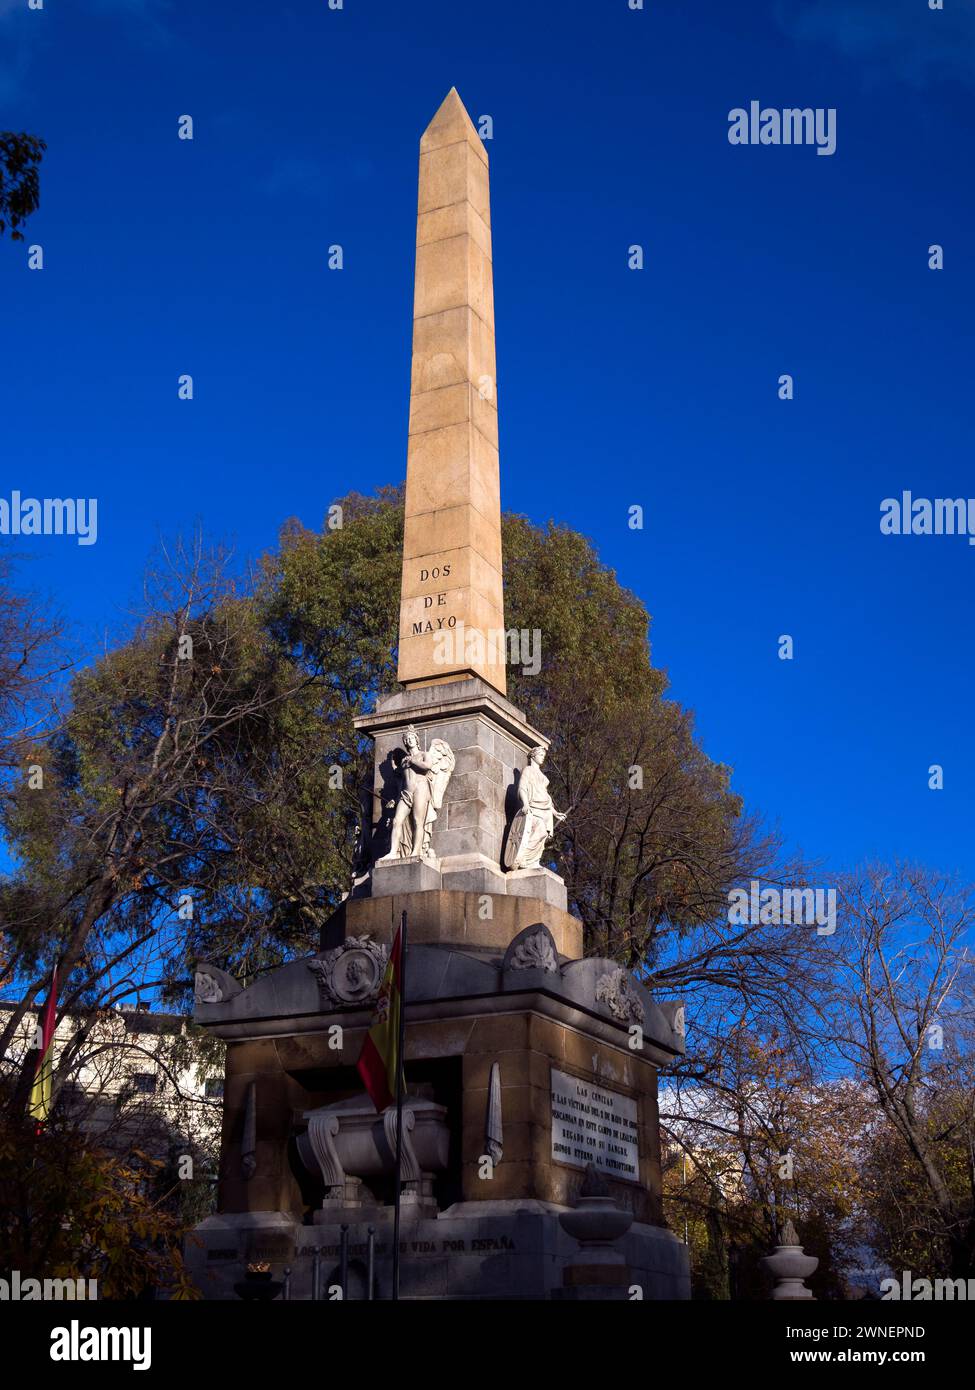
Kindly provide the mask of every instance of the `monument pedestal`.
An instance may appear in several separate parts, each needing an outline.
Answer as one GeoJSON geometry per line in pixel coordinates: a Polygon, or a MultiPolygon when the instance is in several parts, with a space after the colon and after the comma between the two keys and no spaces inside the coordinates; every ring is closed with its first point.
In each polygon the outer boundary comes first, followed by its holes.
{"type": "Polygon", "coordinates": [[[369,891],[369,896],[391,896],[439,890],[442,886],[442,875],[439,860],[415,858],[403,858],[378,862],[373,867],[371,877],[371,890],[368,884],[363,886],[363,897],[369,891]]]}
{"type": "Polygon", "coordinates": [[[545,867],[537,867],[508,870],[506,874],[506,892],[511,895],[520,896],[547,903],[565,909],[567,905],[567,896],[565,884],[561,877],[545,867]]]}
{"type": "Polygon", "coordinates": [[[501,868],[508,825],[518,807],[517,781],[535,747],[547,747],[548,741],[526,721],[521,711],[480,678],[472,677],[438,685],[412,687],[382,701],[375,713],[355,720],[357,730],[375,739],[374,824],[367,828],[374,858],[371,880],[357,885],[354,897],[374,897],[433,888],[482,894],[511,894],[537,898],[565,910],[567,905],[565,886],[560,877],[544,867],[506,872],[501,868]],[[455,760],[432,828],[437,859],[410,871],[385,858],[389,848],[390,822],[389,806],[399,791],[397,772],[407,730],[414,729],[424,753],[439,739],[449,746],[455,760]]]}
{"type": "MultiPolygon", "coordinates": [[[[622,1243],[627,1283],[571,1283],[579,1246],[559,1227],[560,1208],[535,1201],[462,1202],[432,1218],[413,1219],[404,1207],[401,1228],[401,1298],[408,1300],[531,1300],[688,1299],[689,1279],[685,1246],[671,1233],[654,1226],[635,1224],[622,1243]]],[[[273,1279],[281,1279],[286,1268],[291,1270],[290,1297],[296,1301],[312,1298],[314,1257],[318,1251],[323,1292],[339,1283],[341,1246],[339,1227],[292,1225],[290,1254],[269,1252],[273,1279]]],[[[202,1244],[188,1246],[187,1264],[208,1299],[231,1299],[245,1258],[260,1258],[224,1232],[217,1246],[201,1226],[196,1229],[202,1244]]],[[[392,1281],[392,1223],[371,1219],[348,1220],[349,1298],[364,1299],[369,1226],[375,1230],[375,1297],[389,1299],[392,1281]]]]}
{"type": "MultiPolygon", "coordinates": [[[[403,1297],[552,1297],[569,1265],[595,1263],[558,1219],[572,1220],[588,1166],[596,1164],[615,1203],[633,1223],[618,1247],[644,1297],[687,1297],[686,1250],[662,1225],[656,1086],[658,1069],[682,1050],[678,1007],[657,1005],[634,979],[630,1008],[640,1013],[644,1047],[633,1051],[630,1018],[615,1017],[612,994],[599,986],[617,967],[613,961],[565,959],[544,924],[517,931],[504,952],[475,938],[460,944],[414,942],[409,946],[406,1006],[406,1079],[410,1165],[403,1173],[419,1200],[404,1204],[403,1297]]],[[[377,1230],[380,1287],[385,1277],[393,1187],[389,1116],[374,1114],[354,1068],[372,1015],[372,1000],[344,1002],[325,991],[347,989],[342,955],[361,957],[359,936],[344,941],[328,971],[315,968],[324,957],[291,962],[225,999],[197,1004],[196,1021],[228,1042],[219,1215],[197,1229],[203,1245],[189,1245],[187,1258],[207,1296],[229,1296],[247,1259],[269,1259],[276,1278],[292,1267],[292,1297],[310,1297],[311,1275],[303,1273],[314,1243],[337,1255],[340,1225],[348,1225],[353,1248],[364,1247],[369,1224],[377,1230]],[[353,1178],[360,1208],[344,1200],[353,1178]],[[255,1165],[243,1161],[253,1147],[255,1165]]],[[[500,899],[514,906],[540,906],[523,899],[500,899]]],[[[346,903],[346,912],[380,903],[346,903]]],[[[419,894],[436,901],[465,895],[419,894]]]]}

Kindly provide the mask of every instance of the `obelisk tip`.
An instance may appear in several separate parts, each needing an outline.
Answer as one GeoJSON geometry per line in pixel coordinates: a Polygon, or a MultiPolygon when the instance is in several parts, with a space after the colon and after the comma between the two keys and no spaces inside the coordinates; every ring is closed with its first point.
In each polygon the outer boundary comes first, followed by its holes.
{"type": "Polygon", "coordinates": [[[421,154],[466,139],[477,149],[486,161],[487,155],[476,128],[456,88],[452,86],[425,131],[420,142],[421,154]]]}

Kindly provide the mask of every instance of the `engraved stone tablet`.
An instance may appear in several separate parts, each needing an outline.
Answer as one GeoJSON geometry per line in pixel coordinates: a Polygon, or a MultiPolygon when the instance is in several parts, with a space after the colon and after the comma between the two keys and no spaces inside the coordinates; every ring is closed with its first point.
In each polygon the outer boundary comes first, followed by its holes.
{"type": "Polygon", "coordinates": [[[591,1162],[599,1171],[620,1180],[640,1182],[638,1102],[630,1098],[554,1069],[551,1073],[552,1139],[552,1160],[582,1170],[591,1162]]]}

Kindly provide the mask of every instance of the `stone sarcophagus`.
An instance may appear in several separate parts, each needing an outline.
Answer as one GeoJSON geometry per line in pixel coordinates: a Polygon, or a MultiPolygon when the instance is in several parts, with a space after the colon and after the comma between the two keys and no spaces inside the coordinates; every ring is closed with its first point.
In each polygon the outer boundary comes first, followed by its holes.
{"type": "MultiPolygon", "coordinates": [[[[392,1181],[395,1169],[397,1138],[397,1111],[391,1106],[378,1116],[369,1098],[346,1100],[305,1112],[307,1130],[297,1135],[297,1148],[306,1170],[324,1185],[323,1214],[315,1212],[315,1220],[332,1220],[339,1207],[362,1208],[364,1183],[368,1202],[375,1204],[379,1192],[392,1181]]],[[[401,1170],[403,1195],[410,1203],[430,1196],[433,1175],[447,1170],[449,1158],[449,1131],[446,1108],[431,1101],[412,1096],[403,1104],[401,1170]]]]}

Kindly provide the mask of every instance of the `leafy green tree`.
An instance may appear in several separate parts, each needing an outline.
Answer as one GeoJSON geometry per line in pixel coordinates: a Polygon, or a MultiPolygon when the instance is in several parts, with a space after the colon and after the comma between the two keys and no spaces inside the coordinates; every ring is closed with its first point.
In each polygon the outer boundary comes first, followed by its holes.
{"type": "Polygon", "coordinates": [[[24,240],[23,235],[19,228],[38,207],[40,198],[39,165],[47,146],[43,139],[21,132],[0,131],[0,236],[9,227],[11,240],[24,240]]]}
{"type": "MultiPolygon", "coordinates": [[[[948,1225],[922,1168],[893,1125],[881,1116],[864,1135],[865,1159],[864,1166],[865,1210],[871,1246],[894,1272],[911,1271],[915,1277],[933,1279],[948,1277],[956,1265],[951,1242],[952,1225],[948,1225]]],[[[947,1069],[940,1078],[931,1076],[936,1089],[921,1099],[917,1121],[923,1132],[923,1141],[937,1156],[939,1170],[956,1212],[971,1210],[973,1184],[970,1139],[973,1093],[960,1086],[947,1069]]]]}
{"type": "MultiPolygon", "coordinates": [[[[360,824],[372,811],[372,745],[355,731],[354,720],[395,687],[403,513],[401,489],[387,489],[374,498],[344,497],[340,525],[315,534],[291,522],[253,584],[243,585],[199,547],[174,555],[150,588],[149,607],[136,632],[73,681],[70,706],[57,734],[36,752],[48,771],[43,797],[22,788],[6,811],[3,826],[22,866],[0,889],[0,924],[19,950],[20,970],[35,969],[0,1046],[44,987],[51,953],[61,951],[65,967],[61,1009],[97,1005],[150,942],[156,950],[150,983],[171,1003],[185,999],[195,959],[207,958],[246,977],[316,948],[321,928],[350,885],[360,824]]],[[[727,929],[727,890],[753,873],[773,871],[778,847],[743,810],[724,769],[700,749],[689,714],[664,696],[666,679],[650,662],[648,613],[576,532],[507,515],[503,521],[508,626],[541,634],[538,673],[512,668],[510,696],[553,741],[548,764],[557,804],[573,808],[557,846],[572,905],[584,921],[587,949],[624,960],[670,996],[686,991],[748,999],[749,1007],[786,1018],[810,933],[763,926],[727,929]]]]}
{"type": "MultiPolygon", "coordinates": [[[[506,620],[508,627],[540,633],[542,667],[536,675],[511,667],[508,694],[553,741],[547,770],[554,775],[556,792],[575,809],[562,845],[576,904],[596,943],[645,959],[647,926],[668,914],[691,923],[713,915],[740,864],[742,803],[728,789],[728,770],[710,762],[697,746],[687,713],[661,698],[666,681],[650,662],[647,611],[599,560],[585,538],[565,527],[538,528],[519,515],[503,517],[503,540],[506,620]],[[645,795],[633,795],[627,775],[638,758],[644,758],[645,795]],[[607,802],[632,807],[619,824],[606,819],[607,802]]],[[[325,714],[359,778],[368,775],[368,746],[355,736],[351,722],[395,686],[402,518],[400,494],[391,490],[376,499],[344,498],[342,528],[317,534],[292,526],[283,534],[280,554],[268,562],[268,609],[271,625],[298,666],[336,672],[325,714]]]]}
{"type": "Polygon", "coordinates": [[[58,1113],[40,1135],[0,1096],[0,1188],[5,1196],[0,1210],[0,1267],[19,1270],[23,1279],[97,1279],[99,1298],[126,1299],[161,1289],[174,1299],[199,1298],[184,1266],[180,1247],[183,1231],[181,1223],[161,1206],[155,1192],[163,1162],[134,1149],[122,1157],[94,1147],[85,1135],[58,1113]]]}
{"type": "MultiPolygon", "coordinates": [[[[540,634],[540,670],[508,669],[509,696],[553,742],[546,764],[557,806],[573,809],[558,838],[559,869],[566,877],[572,907],[583,921],[588,952],[609,954],[644,972],[670,994],[710,992],[716,1040],[727,999],[749,999],[749,1006],[783,1024],[809,968],[810,932],[757,925],[728,930],[728,889],[757,874],[773,882],[795,877],[799,868],[781,863],[777,837],[766,834],[730,788],[730,769],[710,761],[695,738],[691,714],[665,697],[666,678],[650,661],[649,615],[638,598],[621,586],[584,537],[564,526],[535,526],[521,515],[503,516],[505,618],[509,628],[540,634]]],[[[390,488],[371,500],[355,495],[341,500],[343,526],[314,533],[292,523],[283,533],[280,551],[266,561],[262,599],[271,631],[296,668],[324,677],[316,689],[318,729],[327,728],[334,756],[344,767],[343,793],[317,806],[317,833],[340,849],[347,887],[354,852],[356,820],[372,794],[371,744],[355,734],[353,719],[371,710],[378,696],[395,688],[402,533],[402,492],[390,488]]]]}
{"type": "Polygon", "coordinates": [[[975,890],[950,877],[908,864],[869,866],[847,877],[842,886],[841,930],[831,942],[835,968],[834,983],[821,1008],[826,1040],[869,1095],[881,1121],[874,1144],[883,1171],[899,1177],[902,1211],[877,1225],[888,1252],[940,1253],[945,1266],[928,1277],[975,1277],[975,991],[972,944],[975,933],[975,890]]]}
{"type": "Polygon", "coordinates": [[[794,1219],[807,1252],[820,1261],[809,1283],[817,1298],[843,1298],[842,1272],[863,1233],[859,1137],[870,1120],[870,1108],[860,1089],[846,1082],[820,1080],[787,1038],[759,1038],[745,1028],[728,1025],[728,1045],[706,1084],[681,1090],[668,1084],[661,1101],[671,1157],[664,1179],[665,1209],[675,1230],[687,1222],[692,1258],[692,1279],[697,1296],[711,1298],[766,1298],[770,1285],[760,1261],[774,1250],[786,1219],[794,1219]]]}
{"type": "Polygon", "coordinates": [[[43,770],[43,784],[21,780],[2,807],[3,827],[20,867],[0,885],[0,924],[9,947],[6,981],[29,980],[0,1037],[0,1055],[6,1051],[27,1008],[46,986],[52,956],[60,957],[61,1013],[106,1002],[139,959],[144,969],[137,988],[185,990],[194,952],[219,928],[221,953],[247,967],[259,961],[278,924],[266,906],[276,812],[272,796],[262,822],[263,794],[277,772],[279,747],[267,734],[286,705],[283,736],[309,685],[309,677],[292,670],[261,624],[258,608],[226,573],[222,558],[199,547],[173,555],[154,581],[148,610],[135,635],[73,678],[68,710],[50,737],[29,752],[30,762],[43,770]],[[255,819],[271,828],[259,841],[248,834],[255,819]]]}

